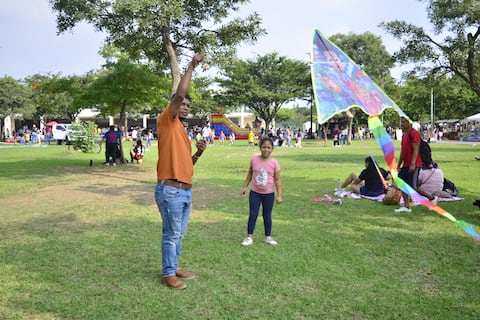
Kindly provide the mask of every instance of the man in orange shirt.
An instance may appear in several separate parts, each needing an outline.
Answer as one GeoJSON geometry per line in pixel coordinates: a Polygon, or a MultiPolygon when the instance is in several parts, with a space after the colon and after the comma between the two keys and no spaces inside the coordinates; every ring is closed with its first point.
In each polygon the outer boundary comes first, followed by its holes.
{"type": "Polygon", "coordinates": [[[205,141],[198,141],[196,145],[197,151],[192,156],[191,143],[181,120],[187,117],[190,109],[191,99],[187,93],[189,88],[193,70],[205,57],[201,54],[197,54],[193,58],[179,84],[176,92],[172,97],[170,103],[158,117],[157,125],[158,139],[157,184],[155,190],[155,197],[162,219],[162,283],[173,289],[183,289],[187,286],[181,279],[194,279],[194,274],[179,269],[178,262],[181,251],[181,243],[189,221],[192,199],[192,185],[193,167],[207,146],[205,141]]]}

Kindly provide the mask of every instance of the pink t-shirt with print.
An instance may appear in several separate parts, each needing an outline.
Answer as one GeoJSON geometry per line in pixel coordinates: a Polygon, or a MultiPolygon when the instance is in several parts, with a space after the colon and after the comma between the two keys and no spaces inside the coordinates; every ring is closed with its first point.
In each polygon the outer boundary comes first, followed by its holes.
{"type": "Polygon", "coordinates": [[[280,165],[274,158],[270,158],[265,160],[260,156],[256,156],[251,159],[250,164],[253,172],[252,179],[251,190],[258,193],[262,194],[266,194],[273,193],[275,189],[274,178],[274,173],[280,171],[280,165]]]}

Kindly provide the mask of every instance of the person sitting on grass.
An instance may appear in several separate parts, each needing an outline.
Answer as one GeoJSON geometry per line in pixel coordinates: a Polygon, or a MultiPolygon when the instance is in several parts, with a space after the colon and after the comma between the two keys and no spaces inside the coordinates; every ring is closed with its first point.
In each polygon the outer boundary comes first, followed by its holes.
{"type": "MultiPolygon", "coordinates": [[[[341,187],[343,189],[350,185],[350,189],[353,193],[366,196],[375,197],[385,193],[386,191],[382,180],[377,170],[373,157],[369,156],[365,158],[365,167],[358,176],[354,172],[347,176],[341,187]]],[[[391,174],[382,168],[379,168],[380,173],[381,173],[384,180],[388,180],[392,179],[391,174]]]]}
{"type": "Polygon", "coordinates": [[[136,144],[133,149],[130,150],[131,163],[133,163],[134,160],[137,160],[138,163],[142,163],[144,155],[145,149],[145,148],[142,143],[142,141],[143,140],[139,139],[136,142],[136,144]]]}
{"type": "Polygon", "coordinates": [[[438,201],[437,195],[443,194],[444,175],[443,171],[436,166],[433,162],[425,162],[424,164],[426,169],[422,170],[419,175],[417,185],[417,192],[428,199],[433,204],[437,205],[438,201]]]}

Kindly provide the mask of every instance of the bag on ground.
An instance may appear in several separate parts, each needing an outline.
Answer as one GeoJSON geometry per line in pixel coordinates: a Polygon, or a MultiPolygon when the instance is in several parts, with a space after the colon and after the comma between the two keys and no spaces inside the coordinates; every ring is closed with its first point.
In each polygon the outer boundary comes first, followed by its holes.
{"type": "Polygon", "coordinates": [[[451,195],[452,196],[457,196],[458,194],[458,190],[455,185],[452,181],[447,179],[448,178],[444,178],[443,191],[445,191],[451,195]]]}
{"type": "Polygon", "coordinates": [[[393,187],[391,187],[387,192],[384,197],[382,201],[383,204],[388,205],[399,205],[400,201],[402,197],[402,193],[400,189],[393,187]]]}

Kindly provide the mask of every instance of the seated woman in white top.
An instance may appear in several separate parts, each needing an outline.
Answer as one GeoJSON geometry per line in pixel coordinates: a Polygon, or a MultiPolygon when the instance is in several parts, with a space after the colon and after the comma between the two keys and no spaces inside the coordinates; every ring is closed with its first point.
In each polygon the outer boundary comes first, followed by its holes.
{"type": "Polygon", "coordinates": [[[438,168],[435,168],[434,164],[430,162],[425,164],[426,169],[421,171],[418,177],[418,183],[417,192],[425,197],[429,199],[429,201],[436,205],[438,201],[437,195],[441,193],[443,189],[444,178],[444,174],[442,170],[438,168]]]}

